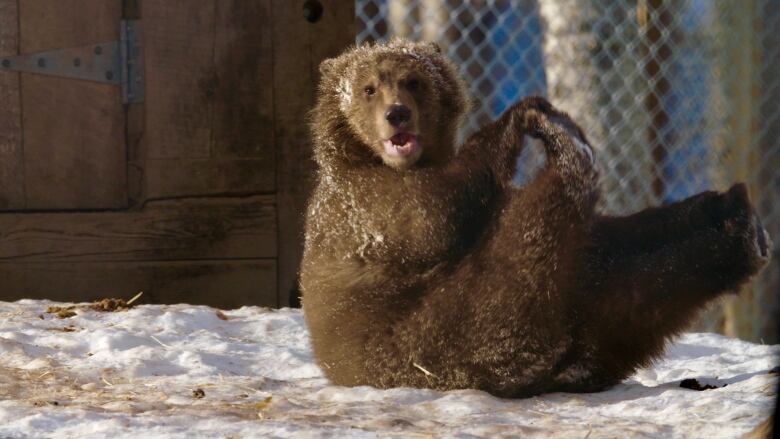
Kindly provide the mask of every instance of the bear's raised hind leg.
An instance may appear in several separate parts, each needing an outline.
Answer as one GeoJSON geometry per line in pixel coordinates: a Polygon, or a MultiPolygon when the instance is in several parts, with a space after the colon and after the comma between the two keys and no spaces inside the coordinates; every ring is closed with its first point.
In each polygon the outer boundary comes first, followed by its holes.
{"type": "Polygon", "coordinates": [[[591,358],[582,365],[572,364],[569,368],[587,369],[590,377],[564,386],[582,389],[617,382],[662,353],[666,340],[684,329],[707,302],[723,293],[736,291],[768,262],[772,244],[751,207],[744,185],[736,185],[725,194],[705,193],[666,207],[650,209],[628,217],[604,219],[593,226],[592,243],[585,253],[586,267],[583,273],[583,286],[577,296],[579,310],[583,311],[579,337],[579,358],[591,358]]]}
{"type": "MultiPolygon", "coordinates": [[[[590,254],[597,255],[599,259],[615,257],[622,253],[626,253],[643,251],[647,252],[661,247],[671,242],[679,242],[690,238],[694,233],[709,228],[722,229],[725,222],[742,211],[748,210],[763,230],[757,217],[753,213],[748,200],[746,187],[742,184],[735,184],[725,194],[712,191],[703,192],[680,201],[665,206],[648,208],[640,212],[624,217],[603,216],[595,219],[590,232],[590,254]]],[[[757,237],[756,246],[768,257],[768,237],[765,231],[757,237]]]]}

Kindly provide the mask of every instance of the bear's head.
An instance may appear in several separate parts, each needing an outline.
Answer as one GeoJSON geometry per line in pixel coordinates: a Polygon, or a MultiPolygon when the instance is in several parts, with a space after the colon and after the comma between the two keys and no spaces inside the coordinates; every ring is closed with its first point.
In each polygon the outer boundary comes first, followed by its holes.
{"type": "Polygon", "coordinates": [[[458,125],[467,108],[465,88],[454,67],[433,43],[414,43],[402,40],[394,40],[386,44],[366,45],[351,48],[336,58],[325,60],[320,67],[322,75],[317,106],[314,111],[315,158],[324,167],[334,160],[346,160],[351,165],[382,163],[398,170],[440,165],[447,162],[455,152],[455,137],[458,125]]]}

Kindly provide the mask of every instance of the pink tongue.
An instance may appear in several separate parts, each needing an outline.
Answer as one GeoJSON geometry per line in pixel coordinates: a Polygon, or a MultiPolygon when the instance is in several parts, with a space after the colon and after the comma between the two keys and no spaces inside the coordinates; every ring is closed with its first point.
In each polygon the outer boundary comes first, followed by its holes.
{"type": "Polygon", "coordinates": [[[392,156],[407,156],[416,151],[419,147],[416,137],[409,133],[397,133],[388,140],[383,141],[386,153],[392,156]]]}
{"type": "Polygon", "coordinates": [[[402,146],[409,142],[413,137],[411,134],[407,133],[398,133],[391,137],[390,140],[394,145],[398,146],[402,146]]]}

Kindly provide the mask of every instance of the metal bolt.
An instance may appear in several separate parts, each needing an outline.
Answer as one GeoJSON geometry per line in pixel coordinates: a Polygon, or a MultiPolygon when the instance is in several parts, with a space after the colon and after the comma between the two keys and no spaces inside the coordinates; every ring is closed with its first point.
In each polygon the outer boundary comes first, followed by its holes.
{"type": "Polygon", "coordinates": [[[9,68],[11,64],[10,60],[6,59],[2,60],[2,66],[6,68],[9,68]]]}
{"type": "Polygon", "coordinates": [[[322,15],[323,11],[323,7],[320,1],[316,0],[306,0],[303,4],[303,15],[306,20],[311,23],[314,23],[318,21],[322,15]]]}
{"type": "Polygon", "coordinates": [[[43,68],[47,67],[46,66],[46,60],[43,58],[39,58],[37,61],[37,63],[38,67],[43,68]]]}
{"type": "Polygon", "coordinates": [[[79,67],[81,64],[81,60],[80,58],[76,58],[73,60],[73,64],[75,67],[79,67]]]}
{"type": "Polygon", "coordinates": [[[101,46],[97,46],[94,48],[94,52],[96,55],[100,55],[102,52],[102,48],[101,46]]]}
{"type": "Polygon", "coordinates": [[[105,77],[109,80],[112,80],[114,75],[112,71],[108,71],[105,73],[105,77]]]}

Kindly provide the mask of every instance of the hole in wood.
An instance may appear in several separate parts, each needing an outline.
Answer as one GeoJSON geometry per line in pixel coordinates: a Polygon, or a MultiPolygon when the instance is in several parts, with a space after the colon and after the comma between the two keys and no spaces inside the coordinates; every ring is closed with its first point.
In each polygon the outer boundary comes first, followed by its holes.
{"type": "Polygon", "coordinates": [[[323,11],[323,7],[321,3],[317,0],[306,0],[303,5],[303,13],[304,17],[308,22],[313,23],[318,21],[322,15],[323,11]]]}

